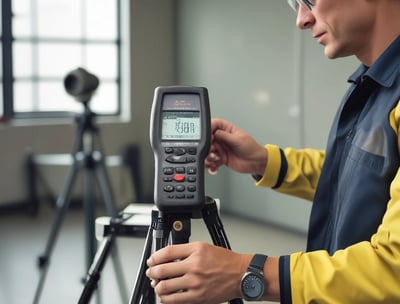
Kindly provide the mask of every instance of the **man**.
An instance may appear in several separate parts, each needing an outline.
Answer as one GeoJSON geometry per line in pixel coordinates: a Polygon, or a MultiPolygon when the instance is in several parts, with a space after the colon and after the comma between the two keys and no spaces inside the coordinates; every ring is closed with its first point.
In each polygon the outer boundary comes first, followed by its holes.
{"type": "Polygon", "coordinates": [[[250,300],[273,300],[287,303],[400,303],[400,104],[400,0],[293,0],[292,6],[297,10],[297,27],[309,30],[318,43],[324,46],[325,55],[330,59],[355,55],[362,64],[349,79],[350,86],[338,110],[329,135],[326,151],[283,149],[272,145],[262,146],[246,133],[224,120],[216,119],[212,121],[213,143],[205,164],[211,172],[224,165],[240,173],[254,174],[258,186],[263,186],[313,201],[308,237],[307,252],[268,258],[262,255],[240,254],[200,242],[188,244],[169,246],[153,254],[149,259],[147,273],[162,303],[221,303],[230,299],[246,297],[250,300]],[[244,273],[255,270],[249,264],[261,265],[263,282],[245,283],[244,273]]]}

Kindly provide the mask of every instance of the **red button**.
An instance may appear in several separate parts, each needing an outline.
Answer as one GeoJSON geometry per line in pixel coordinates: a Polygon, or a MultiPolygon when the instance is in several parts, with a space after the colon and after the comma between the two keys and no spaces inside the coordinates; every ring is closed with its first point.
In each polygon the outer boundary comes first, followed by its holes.
{"type": "Polygon", "coordinates": [[[174,181],[179,182],[183,182],[185,180],[185,176],[181,174],[176,174],[174,177],[174,181]]]}

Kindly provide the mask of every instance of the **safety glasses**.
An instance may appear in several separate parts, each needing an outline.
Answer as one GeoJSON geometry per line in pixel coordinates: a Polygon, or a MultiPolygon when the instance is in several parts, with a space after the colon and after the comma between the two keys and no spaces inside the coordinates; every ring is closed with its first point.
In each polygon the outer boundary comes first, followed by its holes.
{"type": "Polygon", "coordinates": [[[315,4],[315,0],[288,0],[288,3],[292,9],[296,12],[298,12],[299,8],[300,4],[301,5],[311,11],[313,7],[315,4]]]}

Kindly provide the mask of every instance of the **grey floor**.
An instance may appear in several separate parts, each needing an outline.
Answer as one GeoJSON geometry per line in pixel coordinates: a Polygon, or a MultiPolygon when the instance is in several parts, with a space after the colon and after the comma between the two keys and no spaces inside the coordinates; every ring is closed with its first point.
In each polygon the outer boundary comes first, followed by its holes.
{"type": "MultiPolygon", "coordinates": [[[[42,207],[38,216],[33,217],[22,214],[0,215],[0,304],[25,304],[32,303],[39,278],[39,271],[37,265],[37,257],[44,252],[45,247],[54,218],[54,211],[49,208],[42,207]]],[[[83,286],[80,280],[85,274],[85,260],[84,221],[83,212],[78,208],[71,208],[66,214],[61,228],[51,255],[51,261],[40,299],[40,304],[68,304],[77,303],[82,291],[83,286]]],[[[279,255],[304,250],[306,236],[257,222],[240,218],[236,216],[222,214],[221,219],[233,250],[240,252],[263,252],[269,255],[279,255]]],[[[144,238],[126,237],[118,237],[117,244],[121,263],[124,273],[118,277],[125,280],[129,299],[136,275],[144,245],[144,238]]],[[[110,257],[101,274],[101,292],[100,301],[95,299],[90,303],[108,303],[115,304],[122,303],[113,264],[110,257]]],[[[191,240],[200,240],[211,242],[205,226],[201,220],[192,220],[192,235],[191,240]]]]}

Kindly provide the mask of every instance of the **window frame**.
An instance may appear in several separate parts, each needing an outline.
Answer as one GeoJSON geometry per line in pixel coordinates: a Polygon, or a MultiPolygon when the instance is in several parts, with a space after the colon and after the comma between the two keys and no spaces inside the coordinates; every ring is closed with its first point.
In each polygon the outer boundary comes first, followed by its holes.
{"type": "MultiPolygon", "coordinates": [[[[2,70],[1,74],[2,82],[3,113],[0,112],[0,122],[19,121],[28,120],[33,121],[39,118],[51,118],[69,118],[77,115],[77,111],[35,111],[17,112],[14,107],[14,84],[16,80],[14,76],[13,65],[13,45],[17,42],[29,42],[37,46],[44,41],[50,41],[55,44],[60,43],[76,43],[82,46],[108,43],[112,40],[77,38],[56,39],[38,38],[32,37],[15,39],[12,30],[12,0],[2,0],[1,9],[1,30],[2,70]]],[[[129,1],[121,0],[114,0],[116,7],[116,38],[111,41],[116,48],[116,77],[109,80],[116,84],[116,111],[112,113],[99,113],[95,115],[103,117],[108,117],[114,120],[121,118],[126,121],[127,116],[125,111],[127,102],[124,96],[128,95],[122,91],[126,80],[121,77],[126,77],[127,73],[122,64],[130,60],[122,58],[123,54],[127,52],[123,50],[123,45],[128,38],[128,32],[123,32],[125,27],[122,22],[127,21],[122,9],[129,6],[129,1]]],[[[59,81],[58,77],[44,78],[36,73],[27,78],[31,84],[37,88],[41,80],[59,81]]],[[[39,102],[38,95],[32,97],[32,103],[39,102]]],[[[33,58],[33,65],[38,58],[33,58]]],[[[107,82],[107,79],[102,79],[101,82],[107,82]]]]}

